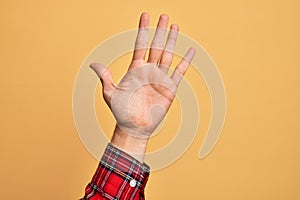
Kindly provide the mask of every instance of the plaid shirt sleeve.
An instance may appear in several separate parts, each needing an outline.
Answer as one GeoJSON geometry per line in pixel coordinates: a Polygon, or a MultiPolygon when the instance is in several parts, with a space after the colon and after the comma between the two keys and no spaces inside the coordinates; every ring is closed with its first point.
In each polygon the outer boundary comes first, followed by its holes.
{"type": "Polygon", "coordinates": [[[144,189],[148,179],[150,170],[149,166],[144,163],[140,162],[128,154],[109,143],[102,157],[98,167],[90,183],[86,186],[85,193],[83,200],[144,200],[144,189]]]}

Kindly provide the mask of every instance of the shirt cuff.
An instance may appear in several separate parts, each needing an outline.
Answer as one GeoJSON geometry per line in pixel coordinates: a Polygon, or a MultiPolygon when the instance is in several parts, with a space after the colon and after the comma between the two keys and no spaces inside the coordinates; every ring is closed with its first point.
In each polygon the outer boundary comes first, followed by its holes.
{"type": "Polygon", "coordinates": [[[130,155],[118,148],[109,143],[106,148],[98,167],[96,172],[94,175],[92,180],[86,188],[85,195],[85,199],[101,199],[100,196],[104,197],[108,199],[144,199],[144,189],[148,179],[150,171],[150,167],[146,164],[139,161],[130,155]],[[91,198],[98,196],[100,198],[91,198]]]}

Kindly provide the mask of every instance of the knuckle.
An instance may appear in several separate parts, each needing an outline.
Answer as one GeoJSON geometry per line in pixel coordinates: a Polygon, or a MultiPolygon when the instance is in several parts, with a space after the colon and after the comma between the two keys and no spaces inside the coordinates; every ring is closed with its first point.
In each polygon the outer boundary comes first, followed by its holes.
{"type": "Polygon", "coordinates": [[[185,67],[181,66],[179,66],[176,71],[180,74],[183,75],[184,75],[186,70],[185,67]]]}

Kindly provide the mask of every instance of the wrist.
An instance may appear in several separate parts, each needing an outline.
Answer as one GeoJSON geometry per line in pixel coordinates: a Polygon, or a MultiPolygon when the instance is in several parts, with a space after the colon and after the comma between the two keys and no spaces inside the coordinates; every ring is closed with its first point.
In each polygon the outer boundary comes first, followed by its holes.
{"type": "Polygon", "coordinates": [[[131,136],[132,135],[126,133],[123,131],[116,125],[111,142],[112,144],[118,148],[119,148],[124,151],[138,160],[143,163],[144,157],[144,155],[146,151],[147,145],[149,138],[142,138],[131,136]]]}

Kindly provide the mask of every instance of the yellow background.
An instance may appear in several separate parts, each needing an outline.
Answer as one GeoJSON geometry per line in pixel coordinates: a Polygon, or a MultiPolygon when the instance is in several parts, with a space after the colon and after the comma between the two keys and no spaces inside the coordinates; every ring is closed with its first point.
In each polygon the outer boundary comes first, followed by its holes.
{"type": "MultiPolygon", "coordinates": [[[[163,1],[153,0],[145,2],[137,1],[63,1],[13,0],[0,2],[0,92],[1,96],[0,101],[0,199],[79,199],[83,194],[84,189],[97,167],[97,162],[85,149],[81,143],[75,128],[72,113],[72,94],[73,84],[79,67],[90,51],[99,43],[114,34],[136,27],[140,13],[145,10],[150,13],[152,27],[156,24],[159,14],[166,13],[170,16],[170,22],[179,24],[182,32],[190,36],[203,45],[216,63],[223,78],[227,96],[227,116],[222,136],[211,154],[203,160],[198,160],[198,153],[208,126],[210,110],[209,97],[204,84],[200,77],[194,76],[191,69],[186,76],[198,87],[197,96],[200,100],[201,122],[198,134],[190,149],[176,162],[168,168],[152,173],[146,189],[146,199],[205,199],[210,200],[299,199],[300,171],[300,125],[300,62],[299,58],[300,34],[300,4],[298,0],[282,0],[248,1],[244,0],[210,1],[185,0],[181,1],[163,1]]],[[[150,150],[160,146],[157,135],[150,144],[150,150]]],[[[176,111],[179,107],[175,103],[170,116],[176,121],[176,111]]],[[[103,103],[98,92],[96,108],[100,109],[103,103]]],[[[112,124],[108,124],[104,129],[111,130],[112,124]]]]}

